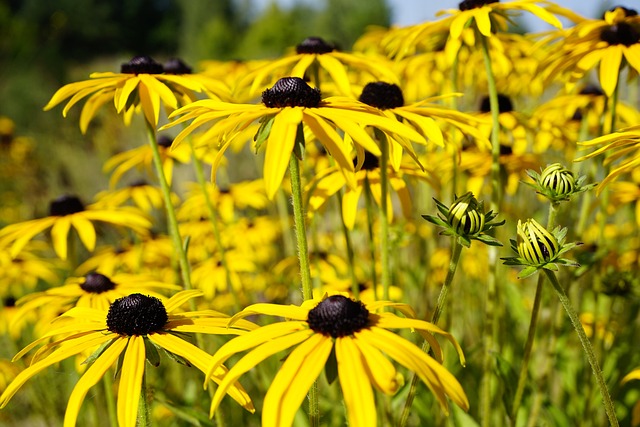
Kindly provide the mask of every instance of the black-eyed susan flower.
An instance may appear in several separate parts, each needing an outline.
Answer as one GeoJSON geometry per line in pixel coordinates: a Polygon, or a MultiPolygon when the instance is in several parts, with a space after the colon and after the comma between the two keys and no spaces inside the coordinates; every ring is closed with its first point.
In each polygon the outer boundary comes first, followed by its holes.
{"type": "Polygon", "coordinates": [[[349,75],[351,71],[357,72],[364,75],[360,78],[366,80],[372,79],[398,82],[397,77],[384,57],[376,55],[367,55],[356,52],[349,53],[340,51],[332,44],[319,37],[308,37],[296,46],[295,53],[267,63],[250,73],[240,82],[240,86],[244,86],[242,82],[252,82],[250,92],[256,94],[265,85],[272,84],[274,80],[284,75],[295,77],[313,79],[315,73],[325,72],[329,79],[318,81],[312,81],[315,85],[322,84],[319,88],[326,92],[325,83],[333,83],[338,90],[339,95],[353,96],[352,83],[349,75]]]}
{"type": "MultiPolygon", "coordinates": [[[[364,103],[379,110],[385,116],[392,120],[397,120],[419,133],[425,139],[439,146],[444,146],[444,135],[441,127],[448,125],[452,128],[460,130],[464,134],[474,137],[480,143],[484,142],[489,145],[488,139],[476,129],[483,121],[463,113],[435,104],[436,100],[442,97],[423,100],[413,104],[405,105],[402,89],[396,84],[378,81],[367,83],[362,90],[359,100],[364,103]]],[[[416,154],[409,142],[402,135],[398,135],[391,131],[383,130],[389,142],[389,161],[396,171],[399,167],[403,151],[405,151],[420,165],[416,154]]]]}
{"type": "MultiPolygon", "coordinates": [[[[506,30],[510,21],[515,14],[524,11],[529,12],[547,23],[557,28],[561,28],[562,24],[556,16],[547,10],[550,6],[554,6],[554,11],[560,9],[548,1],[530,0],[518,0],[501,2],[497,0],[464,0],[459,3],[458,9],[449,9],[438,13],[444,16],[441,20],[429,21],[419,24],[390,31],[383,43],[391,49],[390,53],[393,57],[402,58],[413,54],[421,43],[430,37],[448,32],[448,37],[446,49],[449,63],[453,63],[458,51],[463,43],[462,38],[466,28],[471,27],[477,30],[480,35],[487,38],[494,36],[496,32],[506,30]]],[[[476,38],[471,34],[466,37],[476,38]]]]}
{"type": "Polygon", "coordinates": [[[413,141],[424,142],[424,137],[408,126],[380,114],[380,110],[346,97],[331,97],[322,99],[319,90],[311,87],[302,79],[297,77],[280,78],[273,87],[265,90],[262,96],[262,104],[235,104],[212,100],[198,101],[176,110],[170,117],[182,116],[164,127],[168,127],[191,120],[193,121],[174,139],[174,146],[178,145],[185,137],[204,124],[216,121],[205,133],[206,139],[221,140],[219,151],[213,166],[214,171],[234,136],[259,119],[262,124],[255,137],[258,149],[265,144],[264,181],[268,197],[273,198],[283,179],[291,156],[299,147],[301,135],[297,129],[309,129],[333,158],[352,185],[354,166],[351,159],[352,146],[339,135],[336,128],[345,132],[356,144],[376,155],[382,154],[376,143],[364,129],[365,125],[374,127],[413,141]]]}
{"type": "Polygon", "coordinates": [[[97,235],[93,222],[103,222],[118,227],[128,228],[141,235],[147,235],[151,226],[151,221],[136,209],[123,207],[119,208],[101,209],[91,205],[85,206],[78,197],[71,195],[64,195],[52,201],[49,208],[49,216],[43,218],[26,221],[9,225],[0,230],[0,246],[8,246],[12,255],[16,256],[29,241],[47,229],[51,229],[50,233],[54,251],[63,260],[67,258],[69,233],[71,226],[75,229],[81,241],[88,251],[93,251],[96,245],[97,235]]]}
{"type": "Polygon", "coordinates": [[[627,64],[631,72],[637,75],[640,70],[640,18],[634,10],[621,7],[616,7],[604,13],[603,19],[591,20],[584,20],[568,30],[559,32],[559,36],[554,46],[555,50],[541,65],[541,69],[548,79],[567,76],[570,84],[574,83],[599,64],[599,82],[604,92],[608,97],[612,96],[618,84],[620,71],[627,64]]]}
{"type": "Polygon", "coordinates": [[[492,221],[498,216],[493,211],[485,212],[483,201],[478,201],[470,191],[463,195],[455,198],[454,202],[449,207],[434,198],[439,212],[438,216],[428,215],[422,215],[423,218],[432,223],[444,228],[441,234],[457,237],[459,243],[469,248],[472,240],[477,240],[492,246],[503,246],[500,242],[486,233],[493,228],[499,226],[503,225],[506,221],[496,222],[492,221]]]}
{"type": "Polygon", "coordinates": [[[203,92],[208,88],[198,79],[194,79],[187,74],[166,73],[162,65],[148,56],[136,56],[128,62],[121,64],[121,73],[106,72],[92,73],[89,80],[67,84],[58,90],[43,109],[48,110],[69,99],[63,110],[63,116],[66,116],[71,107],[84,98],[88,97],[82,109],[80,117],[80,128],[84,134],[90,122],[105,103],[113,101],[117,113],[124,115],[125,123],[129,123],[136,109],[141,109],[147,122],[153,127],[157,126],[159,118],[161,104],[170,111],[189,101],[196,100],[194,92],[203,92]]]}
{"type": "Polygon", "coordinates": [[[518,278],[525,278],[530,276],[540,269],[546,269],[552,271],[558,271],[558,264],[577,267],[580,265],[574,261],[559,257],[576,246],[580,243],[564,243],[567,231],[567,229],[558,227],[551,232],[547,230],[534,219],[529,219],[523,223],[519,219],[517,227],[517,240],[510,240],[512,250],[518,254],[518,257],[508,257],[502,258],[505,265],[520,266],[526,267],[520,273],[518,278]]]}
{"type": "Polygon", "coordinates": [[[412,311],[408,306],[385,301],[372,302],[367,305],[341,295],[326,296],[322,299],[306,300],[302,306],[281,306],[273,304],[256,304],[248,307],[233,317],[231,323],[248,315],[259,314],[282,316],[290,320],[261,327],[222,346],[214,355],[210,370],[214,370],[236,353],[252,349],[230,369],[213,398],[211,411],[218,407],[228,385],[234,384],[238,378],[268,357],[295,346],[282,365],[265,396],[262,415],[262,426],[291,426],[295,414],[312,384],[323,370],[333,350],[337,361],[337,369],[350,425],[376,426],[376,412],[372,385],[382,393],[394,394],[400,385],[395,367],[384,357],[383,353],[417,374],[433,392],[444,411],[448,413],[447,397],[463,409],[468,410],[467,397],[455,377],[442,365],[412,343],[387,329],[411,328],[419,332],[431,345],[437,359],[441,361],[442,349],[432,333],[444,336],[453,344],[464,362],[461,350],[452,336],[429,322],[411,318],[403,318],[388,312],[376,314],[376,310],[383,307],[394,307],[411,316],[412,311]]]}
{"type": "MultiPolygon", "coordinates": [[[[9,384],[0,397],[0,407],[5,407],[10,400],[29,379],[46,368],[77,354],[96,349],[86,362],[89,366],[77,383],[69,398],[65,415],[64,427],[74,427],[83,400],[87,393],[119,359],[119,383],[117,397],[117,416],[119,425],[134,427],[136,423],[139,398],[147,360],[153,365],[158,366],[160,350],[184,359],[203,372],[208,372],[211,365],[211,355],[180,337],[182,333],[242,334],[256,326],[246,321],[227,328],[229,318],[213,311],[179,312],[179,306],[199,295],[199,291],[181,291],[167,300],[136,293],[115,300],[110,306],[108,311],[85,307],[76,307],[63,314],[46,335],[27,346],[13,358],[17,360],[39,345],[53,339],[55,340],[39,348],[33,357],[30,366],[24,370],[9,384]]],[[[232,398],[249,411],[253,411],[251,399],[237,382],[230,387],[224,386],[232,398]]],[[[220,364],[209,378],[219,382],[227,370],[220,364]]]]}
{"type": "Polygon", "coordinates": [[[597,184],[583,185],[586,176],[576,177],[574,173],[566,168],[561,163],[554,163],[544,168],[540,174],[531,170],[527,171],[530,178],[533,179],[534,183],[524,182],[535,189],[537,193],[543,195],[553,203],[558,203],[562,201],[567,201],[574,195],[586,191],[597,184]]]}
{"type": "Polygon", "coordinates": [[[62,313],[74,307],[88,307],[103,310],[108,310],[111,303],[120,298],[135,292],[143,292],[148,295],[159,298],[168,291],[176,291],[181,288],[176,285],[162,282],[145,275],[138,275],[121,273],[109,276],[96,272],[92,272],[82,277],[69,277],[63,285],[51,288],[42,292],[32,293],[18,300],[15,304],[23,315],[39,309],[46,306],[49,311],[53,306],[58,313],[62,313]]]}

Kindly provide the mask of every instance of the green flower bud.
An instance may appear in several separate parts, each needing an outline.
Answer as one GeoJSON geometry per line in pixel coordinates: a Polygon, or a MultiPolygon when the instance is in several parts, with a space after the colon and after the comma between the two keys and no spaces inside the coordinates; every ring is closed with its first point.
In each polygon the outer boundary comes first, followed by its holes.
{"type": "Polygon", "coordinates": [[[534,181],[534,183],[525,183],[535,189],[538,193],[543,195],[553,202],[556,203],[563,201],[567,201],[574,195],[582,192],[594,187],[596,184],[582,185],[585,178],[584,176],[578,178],[568,169],[559,163],[555,163],[547,166],[540,174],[530,170],[526,172],[534,181]]]}
{"type": "Polygon", "coordinates": [[[485,224],[485,215],[482,203],[478,202],[470,191],[454,201],[450,208],[447,217],[447,221],[458,235],[466,235],[473,236],[482,232],[485,224]]]}
{"type": "Polygon", "coordinates": [[[558,254],[560,250],[560,245],[557,239],[548,231],[533,219],[529,219],[524,224],[518,220],[517,231],[517,251],[519,255],[531,265],[542,265],[554,259],[558,254]]]}
{"type": "Polygon", "coordinates": [[[439,212],[438,216],[426,215],[422,215],[426,220],[439,226],[445,229],[440,234],[456,236],[459,243],[466,247],[470,246],[472,240],[477,240],[489,245],[496,246],[502,246],[502,244],[494,238],[485,233],[495,227],[503,225],[505,221],[497,222],[494,221],[497,215],[491,211],[485,213],[484,208],[484,203],[476,199],[470,191],[462,196],[456,198],[450,208],[434,198],[439,212]]]}
{"type": "Polygon", "coordinates": [[[558,196],[569,196],[575,191],[576,185],[576,179],[573,173],[560,164],[558,163],[554,163],[545,168],[540,176],[540,185],[549,190],[551,194],[554,194],[558,196]]]}

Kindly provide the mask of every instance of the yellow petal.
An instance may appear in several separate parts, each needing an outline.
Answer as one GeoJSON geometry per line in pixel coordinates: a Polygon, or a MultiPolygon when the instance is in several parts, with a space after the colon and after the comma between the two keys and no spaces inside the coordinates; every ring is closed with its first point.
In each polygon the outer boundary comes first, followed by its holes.
{"type": "Polygon", "coordinates": [[[52,242],[54,250],[59,257],[64,260],[67,258],[68,236],[71,223],[71,219],[70,216],[62,216],[64,217],[59,217],[53,225],[50,233],[51,233],[52,242]]]}
{"type": "Polygon", "coordinates": [[[339,378],[348,415],[349,425],[356,426],[368,426],[375,427],[377,422],[375,402],[371,385],[368,379],[369,376],[364,367],[365,361],[353,337],[346,336],[337,338],[335,344],[335,348],[339,378]]]}
{"type": "Polygon", "coordinates": [[[298,107],[288,107],[281,110],[275,117],[266,145],[266,151],[264,163],[264,179],[267,196],[272,200],[281,184],[289,163],[293,150],[298,130],[298,126],[301,122],[303,117],[302,109],[298,107]]]}
{"type": "Polygon", "coordinates": [[[139,76],[130,77],[125,81],[123,86],[117,90],[114,99],[115,106],[118,113],[122,112],[127,105],[129,98],[138,85],[140,81],[139,76]]]}
{"type": "Polygon", "coordinates": [[[65,414],[64,423],[64,427],[72,427],[76,426],[77,416],[79,412],[82,402],[90,388],[94,386],[104,375],[109,368],[113,365],[127,344],[127,339],[116,339],[94,362],[85,372],[75,386],[69,398],[65,414]]]}
{"type": "Polygon", "coordinates": [[[294,77],[305,78],[305,74],[307,70],[315,60],[317,55],[313,54],[301,54],[299,60],[292,69],[289,76],[294,77]]]}
{"type": "Polygon", "coordinates": [[[355,170],[350,155],[350,148],[338,134],[333,127],[322,118],[313,113],[313,109],[307,109],[304,113],[303,121],[312,131],[314,135],[318,138],[329,153],[336,161],[340,167],[351,171],[355,170]]]}
{"type": "Polygon", "coordinates": [[[287,427],[292,425],[296,412],[305,398],[309,389],[324,367],[333,346],[332,339],[321,334],[314,334],[292,351],[278,372],[264,398],[262,421],[264,427],[287,427]]]}
{"type": "Polygon", "coordinates": [[[92,223],[85,217],[80,214],[82,213],[70,216],[71,220],[71,223],[76,230],[82,242],[87,249],[91,252],[95,249],[96,239],[96,234],[95,229],[92,223]]]}
{"type": "Polygon", "coordinates": [[[189,300],[196,297],[203,295],[202,291],[198,290],[186,290],[177,293],[174,295],[167,301],[164,304],[167,313],[171,313],[181,306],[183,304],[189,300]]]}
{"type": "Polygon", "coordinates": [[[98,334],[91,334],[85,337],[82,337],[76,340],[70,345],[62,345],[57,349],[45,358],[32,364],[17,375],[13,381],[9,384],[0,396],[0,408],[5,407],[9,401],[21,387],[27,381],[32,377],[44,369],[52,365],[91,348],[95,348],[112,337],[100,333],[98,334]]]}
{"type": "Polygon", "coordinates": [[[127,346],[122,363],[121,373],[118,390],[117,411],[118,424],[122,427],[136,427],[137,414],[145,365],[145,353],[144,338],[138,335],[129,337],[127,346]]]}
{"type": "Polygon", "coordinates": [[[479,31],[483,36],[488,37],[492,37],[491,27],[491,23],[490,14],[492,10],[491,7],[485,6],[475,10],[473,14],[477,26],[479,31]]]}
{"type": "Polygon", "coordinates": [[[622,56],[623,45],[615,45],[609,47],[604,50],[600,64],[600,72],[599,76],[602,89],[608,97],[611,97],[618,83],[619,73],[622,56]]]}
{"type": "Polygon", "coordinates": [[[345,226],[350,230],[354,229],[357,212],[358,204],[362,191],[363,186],[359,186],[354,189],[348,189],[345,193],[342,199],[342,216],[345,226]]]}
{"type": "Polygon", "coordinates": [[[155,92],[151,91],[144,85],[139,85],[138,89],[138,93],[140,98],[140,106],[148,123],[155,128],[158,124],[160,107],[160,96],[155,92]]]}
{"type": "Polygon", "coordinates": [[[351,95],[351,91],[349,79],[344,65],[329,53],[327,54],[320,54],[315,57],[320,64],[329,74],[341,93],[346,96],[351,95]]]}
{"type": "Polygon", "coordinates": [[[367,343],[366,341],[357,339],[358,334],[356,333],[356,338],[353,342],[357,345],[362,355],[366,372],[373,385],[382,392],[389,395],[396,393],[400,385],[396,369],[390,361],[376,348],[367,343]]]}
{"type": "Polygon", "coordinates": [[[237,337],[224,344],[212,357],[211,364],[205,372],[206,376],[210,377],[218,366],[224,363],[228,358],[237,353],[244,351],[273,339],[291,334],[297,331],[308,329],[306,322],[296,321],[291,321],[287,322],[280,322],[267,325],[243,335],[237,337]]]}
{"type": "Polygon", "coordinates": [[[147,74],[140,74],[139,76],[143,84],[148,88],[149,92],[158,94],[158,95],[163,101],[165,106],[170,108],[173,110],[177,108],[178,106],[177,100],[174,94],[169,87],[167,87],[162,81],[157,80],[154,76],[147,74]]]}
{"type": "Polygon", "coordinates": [[[217,408],[228,389],[234,383],[245,373],[262,362],[268,357],[274,354],[296,345],[305,340],[315,332],[307,329],[273,339],[262,344],[241,358],[229,371],[224,377],[220,383],[212,400],[210,411],[210,418],[217,408]]]}

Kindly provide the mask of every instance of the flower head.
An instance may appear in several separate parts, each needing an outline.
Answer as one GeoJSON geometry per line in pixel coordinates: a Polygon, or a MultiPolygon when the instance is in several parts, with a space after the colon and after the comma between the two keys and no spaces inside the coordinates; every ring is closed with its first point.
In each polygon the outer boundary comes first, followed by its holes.
{"type": "Polygon", "coordinates": [[[436,396],[443,409],[447,412],[447,396],[465,411],[468,407],[467,398],[459,383],[443,366],[413,344],[388,330],[398,328],[414,328],[430,343],[437,359],[441,361],[442,349],[433,334],[443,335],[453,343],[463,361],[461,351],[453,337],[433,324],[417,319],[400,317],[388,312],[376,314],[376,310],[384,306],[397,308],[408,316],[412,316],[412,311],[407,305],[381,301],[365,304],[341,295],[326,296],[321,299],[308,300],[301,306],[280,306],[273,304],[256,304],[248,307],[232,318],[232,323],[237,319],[253,314],[280,315],[291,320],[261,327],[222,346],[213,356],[212,370],[236,353],[252,349],[232,367],[213,397],[212,411],[219,405],[227,385],[235,382],[240,376],[271,355],[295,346],[281,367],[265,396],[262,418],[263,426],[288,426],[292,424],[295,413],[305,397],[309,388],[330,360],[333,351],[350,425],[376,426],[376,413],[372,385],[383,393],[394,394],[399,386],[396,370],[383,353],[418,374],[436,396]]]}
{"type": "MultiPolygon", "coordinates": [[[[35,347],[54,338],[53,342],[43,346],[36,352],[29,367],[24,370],[9,384],[0,397],[0,407],[4,407],[26,381],[44,369],[72,356],[96,349],[85,362],[89,366],[74,388],[69,398],[64,423],[65,427],[75,425],[82,402],[87,393],[118,360],[120,376],[118,389],[117,414],[119,426],[136,426],[138,404],[146,361],[157,367],[160,362],[158,351],[163,351],[175,358],[181,358],[204,372],[210,367],[211,356],[179,336],[184,333],[242,334],[256,326],[246,321],[227,328],[228,318],[221,314],[210,311],[173,313],[185,302],[199,295],[199,291],[183,291],[166,300],[138,293],[131,294],[115,300],[106,311],[84,307],[76,307],[63,314],[46,334],[26,347],[15,356],[14,360],[18,359],[35,347]]],[[[225,388],[234,399],[248,410],[253,411],[251,400],[238,383],[225,388]]],[[[219,365],[210,377],[218,383],[227,370],[223,366],[219,365]]]]}
{"type": "Polygon", "coordinates": [[[503,246],[500,242],[485,233],[495,227],[503,225],[506,221],[496,222],[492,222],[497,216],[493,211],[485,212],[483,201],[478,201],[470,191],[456,198],[449,208],[439,201],[434,198],[439,212],[438,216],[426,215],[421,216],[428,221],[440,226],[445,229],[441,234],[453,236],[457,236],[459,242],[468,248],[472,240],[478,240],[486,244],[493,246],[503,246]]]}
{"type": "Polygon", "coordinates": [[[305,132],[311,132],[334,159],[351,186],[355,187],[353,178],[354,166],[351,159],[352,141],[358,147],[379,156],[381,152],[376,142],[362,127],[371,126],[413,141],[426,142],[423,136],[412,128],[393,118],[385,117],[379,110],[349,98],[333,97],[322,99],[320,93],[298,77],[284,77],[263,92],[262,104],[235,104],[212,100],[197,101],[174,112],[171,117],[183,115],[165,127],[169,127],[190,120],[194,120],[174,139],[174,147],[197,128],[213,121],[212,127],[205,131],[200,140],[215,140],[221,144],[213,166],[215,171],[226,150],[234,139],[246,137],[242,132],[257,120],[261,123],[254,138],[257,151],[265,145],[264,181],[268,197],[273,198],[283,179],[292,153],[301,157],[305,132]],[[349,138],[347,142],[335,129],[343,130],[349,138]]]}
{"type": "Polygon", "coordinates": [[[520,256],[503,258],[505,265],[510,265],[525,266],[517,278],[525,278],[533,274],[541,268],[557,272],[558,264],[572,266],[579,266],[577,262],[559,257],[576,246],[580,243],[573,243],[563,244],[568,230],[558,227],[552,232],[548,231],[536,221],[533,219],[529,219],[523,223],[519,219],[517,227],[517,240],[511,240],[511,248],[520,256]]]}
{"type": "MultiPolygon", "coordinates": [[[[136,56],[129,61],[121,65],[120,73],[107,72],[90,74],[90,80],[67,84],[58,90],[43,109],[49,110],[71,97],[63,110],[63,116],[66,116],[71,107],[88,96],[81,113],[80,120],[80,128],[84,134],[90,122],[105,103],[113,100],[117,114],[123,114],[126,125],[130,122],[134,112],[141,109],[147,122],[154,127],[158,124],[160,109],[161,104],[171,111],[179,106],[195,100],[194,92],[202,92],[208,89],[205,83],[200,79],[189,74],[175,74],[179,70],[174,62],[168,64],[168,72],[162,65],[148,56],[136,56]]],[[[185,71],[185,67],[180,70],[185,71]]]]}

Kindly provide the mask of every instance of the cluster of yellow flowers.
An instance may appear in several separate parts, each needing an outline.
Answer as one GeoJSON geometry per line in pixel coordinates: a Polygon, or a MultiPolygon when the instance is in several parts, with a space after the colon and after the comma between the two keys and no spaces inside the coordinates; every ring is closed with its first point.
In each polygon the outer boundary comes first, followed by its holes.
{"type": "MultiPolygon", "coordinates": [[[[119,73],[102,72],[58,89],[44,110],[62,105],[65,118],[83,100],[78,119],[82,133],[100,133],[95,117],[144,123],[149,143],[115,154],[103,164],[110,182],[89,205],[72,193],[53,199],[45,216],[27,220],[20,187],[35,167],[27,162],[33,142],[15,137],[10,119],[0,118],[2,226],[0,230],[0,328],[14,353],[23,370],[0,359],[0,406],[15,409],[0,411],[0,423],[26,420],[26,405],[13,397],[35,376],[55,364],[71,373],[72,384],[65,389],[64,425],[89,424],[103,417],[113,425],[205,423],[213,416],[220,425],[258,422],[252,413],[258,411],[263,426],[288,426],[301,421],[301,406],[307,396],[309,423],[358,425],[430,425],[437,407],[461,420],[465,411],[484,425],[516,424],[520,415],[535,423],[545,405],[552,425],[558,405],[567,404],[566,423],[626,419],[640,424],[640,412],[621,400],[614,409],[597,361],[604,365],[609,386],[622,391],[620,380],[638,378],[632,346],[639,304],[631,297],[638,282],[640,207],[640,114],[635,97],[640,66],[640,18],[634,10],[616,6],[598,19],[587,19],[545,0],[464,0],[456,10],[443,11],[438,20],[403,28],[371,29],[346,53],[319,37],[309,37],[280,59],[227,62],[203,61],[198,74],[177,58],[162,64],[142,55],[123,64],[119,73]],[[595,389],[571,349],[561,353],[586,391],[550,384],[553,351],[560,352],[557,340],[568,340],[551,304],[544,322],[550,355],[533,370],[528,366],[535,330],[541,296],[533,298],[501,264],[497,248],[517,233],[511,247],[519,256],[503,258],[506,264],[524,266],[519,279],[543,270],[557,291],[586,349],[591,338],[597,351],[585,350],[605,402],[604,410],[588,406],[595,389]],[[543,35],[509,33],[511,19],[524,11],[557,28],[543,35]],[[209,393],[197,392],[200,379],[161,360],[166,357],[200,370],[209,393]],[[81,408],[87,394],[101,380],[105,385],[90,411],[81,408]],[[550,201],[548,230],[535,220],[546,206],[530,187],[550,201]],[[559,265],[579,267],[560,277],[576,286],[561,288],[554,274],[559,265]],[[445,300],[460,261],[463,286],[445,300]],[[421,215],[444,230],[442,239],[420,215],[437,209],[440,216],[421,215]],[[415,394],[420,378],[436,398],[415,394]],[[506,372],[522,366],[517,388],[506,372]],[[579,263],[559,256],[574,248],[579,263]],[[578,306],[584,328],[570,306],[570,296],[578,306]],[[565,242],[566,237],[586,243],[586,250],[565,242]],[[615,359],[605,359],[605,350],[620,348],[615,359]],[[603,182],[592,193],[583,180],[603,182]],[[558,210],[582,192],[572,209],[558,210]],[[442,347],[436,337],[448,339],[454,351],[442,347]],[[224,404],[227,394],[244,409],[224,404]],[[489,213],[475,196],[491,201],[489,213]],[[537,382],[525,391],[527,375],[537,382]],[[272,323],[258,315],[282,317],[272,323]],[[557,222],[570,228],[550,231],[557,222]],[[573,23],[563,30],[560,17],[573,23]]],[[[57,401],[32,385],[38,406],[57,401]]],[[[42,417],[60,417],[60,410],[42,410],[42,417]]]]}

